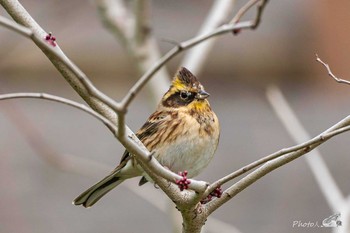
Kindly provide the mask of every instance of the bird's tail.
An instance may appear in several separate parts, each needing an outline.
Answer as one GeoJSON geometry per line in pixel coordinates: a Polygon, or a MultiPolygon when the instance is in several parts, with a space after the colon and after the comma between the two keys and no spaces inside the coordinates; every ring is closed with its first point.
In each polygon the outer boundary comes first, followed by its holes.
{"type": "Polygon", "coordinates": [[[111,190],[123,182],[125,180],[122,178],[117,176],[115,172],[112,172],[111,174],[107,176],[97,183],[78,196],[78,197],[74,199],[73,204],[76,205],[82,205],[87,208],[87,207],[91,207],[93,205],[106,194],[111,190]]]}

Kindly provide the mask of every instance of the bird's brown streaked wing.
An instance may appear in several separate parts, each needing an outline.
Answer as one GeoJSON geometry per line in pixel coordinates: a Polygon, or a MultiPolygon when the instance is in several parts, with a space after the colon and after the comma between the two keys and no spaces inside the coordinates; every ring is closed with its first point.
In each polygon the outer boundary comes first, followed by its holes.
{"type": "MultiPolygon", "coordinates": [[[[136,135],[140,141],[144,143],[146,138],[148,138],[158,131],[159,126],[170,113],[165,111],[156,111],[150,116],[144,125],[140,128],[136,134],[136,135]]],[[[125,151],[120,162],[121,163],[130,159],[131,157],[130,153],[126,150],[125,151]]]]}

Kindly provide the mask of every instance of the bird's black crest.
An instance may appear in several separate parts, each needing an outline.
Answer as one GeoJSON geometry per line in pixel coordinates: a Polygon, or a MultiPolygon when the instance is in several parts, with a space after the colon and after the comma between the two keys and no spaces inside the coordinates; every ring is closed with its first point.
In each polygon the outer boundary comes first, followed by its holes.
{"type": "Polygon", "coordinates": [[[178,77],[181,81],[182,82],[187,85],[191,85],[196,84],[194,85],[198,86],[199,82],[197,78],[187,69],[185,67],[181,67],[178,72],[178,77]]]}

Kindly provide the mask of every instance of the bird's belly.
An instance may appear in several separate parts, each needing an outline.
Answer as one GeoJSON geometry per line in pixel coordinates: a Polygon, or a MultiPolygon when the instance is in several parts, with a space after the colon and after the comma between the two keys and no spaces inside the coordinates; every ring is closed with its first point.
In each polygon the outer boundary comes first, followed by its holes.
{"type": "Polygon", "coordinates": [[[203,138],[198,136],[178,138],[175,142],[161,148],[155,149],[155,155],[159,162],[164,166],[168,168],[172,171],[176,173],[183,171],[188,171],[188,177],[193,177],[197,175],[208,165],[212,158],[215,152],[217,145],[217,138],[209,137],[205,137],[203,138]]]}

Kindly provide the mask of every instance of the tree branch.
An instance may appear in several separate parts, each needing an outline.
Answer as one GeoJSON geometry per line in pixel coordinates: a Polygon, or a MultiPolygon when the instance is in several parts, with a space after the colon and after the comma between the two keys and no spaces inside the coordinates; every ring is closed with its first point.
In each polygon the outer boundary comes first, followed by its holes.
{"type": "MultiPolygon", "coordinates": [[[[161,177],[165,177],[168,180],[172,180],[175,176],[177,180],[181,177],[163,168],[143,146],[126,126],[124,120],[125,114],[129,105],[135,96],[152,76],[168,61],[183,50],[188,49],[203,42],[208,39],[234,30],[249,29],[253,29],[259,24],[262,11],[264,4],[259,8],[255,20],[238,23],[234,25],[226,24],[219,27],[213,32],[190,39],[181,43],[166,54],[143,75],[122,100],[120,104],[105,96],[96,89],[89,80],[63,53],[58,46],[53,49],[41,38],[46,34],[44,32],[17,1],[0,0],[0,2],[14,19],[18,22],[32,29],[32,34],[28,36],[40,47],[66,79],[92,108],[102,112],[108,116],[114,123],[116,119],[115,111],[119,115],[118,120],[119,132],[117,136],[121,143],[127,148],[130,153],[134,154],[144,169],[155,181],[172,200],[181,202],[178,206],[182,203],[188,203],[188,200],[193,200],[191,193],[185,192],[181,195],[174,184],[170,184],[161,177]],[[126,127],[126,133],[127,137],[125,136],[123,127],[126,127]],[[159,178],[155,174],[160,176],[159,178]]],[[[196,191],[200,194],[207,188],[207,183],[198,181],[191,180],[190,188],[196,191]]],[[[188,217],[192,215],[189,213],[185,214],[188,217]]]]}
{"type": "Polygon", "coordinates": [[[316,55],[316,61],[321,63],[327,70],[329,76],[333,78],[336,82],[345,84],[350,85],[350,81],[338,78],[338,77],[333,74],[331,70],[329,65],[321,60],[318,55],[317,53],[316,55]]]}
{"type": "MultiPolygon", "coordinates": [[[[48,43],[44,40],[44,36],[40,37],[34,31],[29,28],[20,25],[10,21],[4,17],[0,16],[0,24],[5,26],[10,29],[28,38],[33,40],[33,42],[37,44],[39,48],[41,48],[51,61],[56,61],[65,66],[61,69],[61,73],[69,71],[76,77],[77,77],[86,89],[88,93],[84,93],[84,96],[80,95],[86,100],[92,97],[91,96],[100,100],[105,104],[114,110],[114,112],[120,111],[119,106],[116,102],[97,89],[91,82],[85,74],[60,50],[58,46],[54,47],[48,43]]],[[[70,77],[69,81],[72,82],[72,77],[70,77]]],[[[23,8],[24,12],[26,10],[23,8]]]]}
{"type": "MultiPolygon", "coordinates": [[[[223,24],[226,20],[228,16],[232,12],[236,1],[234,0],[216,0],[213,4],[210,11],[199,32],[198,31],[198,35],[204,35],[210,33],[214,29],[218,27],[223,24]]],[[[181,63],[181,64],[195,74],[198,75],[205,62],[208,58],[209,53],[213,47],[215,42],[216,42],[216,38],[211,38],[195,47],[188,52],[181,63]]]]}
{"type": "Polygon", "coordinates": [[[215,30],[210,33],[205,35],[201,35],[183,42],[179,44],[168,52],[143,75],[129,91],[126,95],[121,102],[121,108],[127,108],[136,95],[143,87],[147,82],[161,67],[178,54],[183,51],[190,48],[195,46],[210,38],[224,34],[233,31],[231,30],[246,29],[250,29],[256,24],[250,20],[246,22],[238,23],[234,25],[226,24],[219,27],[215,30]]]}
{"type": "Polygon", "coordinates": [[[53,95],[44,93],[11,93],[9,94],[0,94],[0,100],[14,99],[17,98],[37,98],[56,102],[71,106],[78,109],[83,111],[91,115],[106,125],[114,135],[116,135],[118,130],[115,125],[106,118],[93,110],[84,105],[74,101],[68,99],[53,95]]]}
{"type": "Polygon", "coordinates": [[[213,37],[221,35],[236,30],[251,29],[255,29],[259,25],[263,10],[267,3],[267,0],[262,0],[262,3],[259,5],[257,13],[256,18],[253,20],[231,24],[225,24],[221,26],[209,33],[204,35],[201,35],[180,43],[168,52],[143,75],[128,92],[121,102],[121,108],[127,108],[136,95],[143,87],[152,76],[165,64],[171,59],[181,52],[185,50],[193,47],[213,37]]]}
{"type": "MultiPolygon", "coordinates": [[[[321,190],[331,209],[335,212],[339,211],[341,207],[345,202],[344,196],[336,183],[329,170],[326,164],[322,158],[320,151],[317,148],[309,153],[311,154],[305,158],[321,190]]],[[[295,142],[300,143],[309,139],[310,137],[298,119],[296,115],[288,103],[283,94],[279,88],[275,86],[270,86],[267,90],[267,95],[269,102],[273,108],[273,109],[287,131],[294,140],[295,142]]],[[[346,127],[338,129],[338,131],[346,129],[346,127]]]]}
{"type": "MultiPolygon", "coordinates": [[[[312,139],[298,145],[287,148],[282,149],[278,151],[264,157],[245,166],[220,179],[211,184],[208,188],[203,195],[205,196],[209,194],[213,191],[218,187],[238,177],[239,176],[244,174],[269,161],[273,160],[287,154],[300,150],[307,148],[316,144],[322,141],[330,139],[332,137],[344,132],[348,130],[348,126],[342,126],[341,128],[335,129],[331,132],[322,134],[317,136],[312,139]]],[[[350,122],[350,116],[344,119],[350,122]]]]}
{"type": "Polygon", "coordinates": [[[279,167],[288,163],[309,152],[321,144],[333,137],[339,134],[350,130],[350,116],[348,116],[307,143],[313,142],[307,146],[294,151],[269,161],[245,177],[243,178],[223,192],[222,198],[215,199],[207,204],[206,207],[209,215],[218,208],[236,195],[252,184],[267,174],[271,172],[279,167]],[[318,138],[315,142],[314,140],[318,138]]]}
{"type": "Polygon", "coordinates": [[[240,9],[234,17],[230,22],[232,24],[238,23],[248,10],[256,4],[262,0],[251,0],[249,1],[242,7],[240,9]]]}
{"type": "Polygon", "coordinates": [[[253,25],[252,29],[255,29],[260,25],[262,14],[268,2],[268,0],[261,0],[260,4],[258,4],[257,8],[257,12],[256,17],[254,23],[254,27],[253,25]]]}
{"type": "MultiPolygon", "coordinates": [[[[0,0],[0,2],[12,17],[20,23],[27,27],[32,28],[30,32],[23,27],[20,26],[14,27],[1,17],[0,21],[18,33],[18,29],[27,36],[26,37],[30,38],[37,44],[66,79],[72,86],[90,106],[113,123],[119,120],[119,122],[125,129],[127,137],[126,136],[120,137],[119,133],[116,135],[119,140],[127,149],[130,153],[134,154],[139,161],[146,172],[149,172],[151,177],[171,199],[181,199],[180,196],[184,194],[167,191],[169,185],[166,180],[173,182],[177,179],[181,179],[182,177],[164,168],[157,160],[153,159],[150,160],[150,154],[148,151],[132,132],[124,123],[124,119],[117,118],[115,112],[124,117],[126,108],[119,108],[119,105],[111,99],[96,89],[84,73],[67,58],[58,46],[53,47],[44,41],[45,32],[40,27],[17,0],[0,0]],[[92,95],[98,96],[98,98],[90,96],[92,95]]],[[[190,188],[193,190],[201,193],[205,190],[208,184],[202,181],[191,180],[190,188]]]]}
{"type": "MultiPolygon", "coordinates": [[[[101,20],[106,27],[122,44],[126,49],[126,50],[135,61],[136,67],[140,75],[146,72],[154,63],[158,61],[161,55],[155,39],[151,32],[151,27],[149,21],[149,0],[133,0],[134,6],[133,12],[128,8],[123,0],[95,0],[101,20]]],[[[170,77],[165,67],[162,67],[159,72],[155,73],[153,78],[149,80],[149,85],[148,85],[153,97],[153,102],[158,102],[170,85],[170,77]]]]}
{"type": "Polygon", "coordinates": [[[4,27],[14,31],[22,35],[23,36],[28,37],[30,38],[32,34],[32,31],[28,28],[22,26],[2,16],[0,16],[0,25],[4,26],[4,27]]]}

